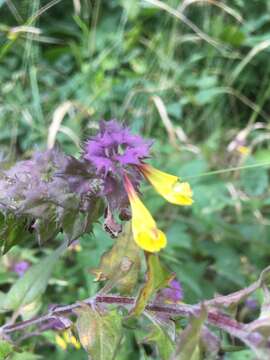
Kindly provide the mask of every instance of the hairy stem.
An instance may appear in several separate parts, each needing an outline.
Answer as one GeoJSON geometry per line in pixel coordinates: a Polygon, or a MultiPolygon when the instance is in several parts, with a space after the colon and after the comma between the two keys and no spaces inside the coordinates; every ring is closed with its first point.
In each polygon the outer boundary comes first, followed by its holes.
{"type": "MultiPolygon", "coordinates": [[[[63,306],[58,306],[49,311],[47,314],[14,324],[7,324],[1,327],[0,330],[3,334],[10,334],[16,331],[21,331],[31,326],[37,326],[45,323],[57,318],[59,316],[72,313],[74,309],[79,308],[83,304],[94,305],[99,303],[102,304],[114,304],[127,307],[133,305],[135,302],[135,298],[111,295],[99,295],[94,298],[86,299],[83,301],[69,305],[63,306]]],[[[184,304],[172,305],[166,305],[155,303],[151,303],[147,305],[145,310],[170,315],[171,317],[182,316],[184,317],[195,316],[200,312],[201,304],[193,305],[184,304]]],[[[215,310],[208,310],[208,323],[226,331],[229,332],[233,329],[241,332],[244,331],[244,325],[228,317],[215,309],[215,310]]]]}

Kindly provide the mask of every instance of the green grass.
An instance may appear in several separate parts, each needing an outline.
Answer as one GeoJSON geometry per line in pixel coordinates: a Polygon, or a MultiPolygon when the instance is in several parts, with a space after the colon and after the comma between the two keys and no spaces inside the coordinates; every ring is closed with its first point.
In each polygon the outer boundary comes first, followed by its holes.
{"type": "MultiPolygon", "coordinates": [[[[70,154],[79,155],[81,143],[96,129],[99,120],[114,118],[127,122],[133,130],[155,140],[152,162],[160,168],[170,171],[191,182],[194,192],[195,202],[191,209],[181,209],[164,204],[150,189],[145,188],[144,197],[146,203],[168,235],[169,245],[162,256],[183,283],[186,303],[212,297],[216,293],[229,293],[250,284],[270,261],[270,205],[269,176],[270,152],[269,97],[270,5],[267,0],[255,1],[233,0],[221,3],[217,6],[209,1],[161,1],[156,0],[68,1],[11,1],[0,1],[0,74],[1,86],[0,109],[0,156],[9,162],[28,157],[35,149],[46,149],[49,138],[70,154]],[[240,144],[249,147],[250,155],[244,156],[238,151],[236,142],[232,151],[228,151],[228,146],[237,136],[240,144]],[[51,125],[59,123],[54,137],[51,125]]],[[[110,239],[97,229],[96,238],[86,236],[82,241],[82,252],[68,254],[57,266],[51,285],[43,299],[43,303],[70,303],[96,293],[97,287],[88,269],[95,266],[98,258],[111,243],[110,239]]],[[[1,284],[4,290],[15,280],[7,265],[11,256],[38,259],[39,249],[16,249],[1,260],[5,270],[1,284]]],[[[69,359],[68,354],[47,346],[41,340],[36,352],[54,359],[69,359]]],[[[145,355],[137,349],[137,358],[150,358],[145,355]]],[[[34,351],[33,341],[29,341],[26,348],[34,351]]],[[[227,359],[246,359],[242,356],[233,355],[227,359]]]]}

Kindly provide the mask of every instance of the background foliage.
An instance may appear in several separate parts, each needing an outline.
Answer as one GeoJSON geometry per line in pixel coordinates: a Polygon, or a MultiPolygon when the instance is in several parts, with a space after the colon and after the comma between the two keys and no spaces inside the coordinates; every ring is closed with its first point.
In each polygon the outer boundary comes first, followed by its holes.
{"type": "MultiPolygon", "coordinates": [[[[33,150],[42,149],[57,143],[69,154],[79,155],[81,143],[92,133],[100,119],[116,118],[129,124],[133,130],[154,139],[153,161],[158,167],[176,174],[193,185],[195,202],[191,209],[178,208],[166,204],[145,186],[145,202],[168,235],[169,245],[160,256],[182,283],[186,302],[194,303],[211,297],[216,293],[226,294],[246,286],[255,280],[262,269],[269,265],[270,243],[270,198],[268,169],[270,160],[269,87],[270,5],[267,0],[194,1],[122,0],[68,0],[56,1],[1,0],[0,5],[0,61],[1,96],[0,101],[0,119],[1,159],[8,163],[29,157],[33,150]]],[[[43,298],[34,295],[33,306],[25,309],[25,317],[30,317],[38,310],[54,303],[70,303],[96,293],[98,286],[94,283],[90,268],[97,267],[100,256],[113,243],[98,224],[94,231],[95,236],[87,235],[54,265],[48,288],[43,298]]],[[[26,243],[1,258],[0,278],[1,290],[6,291],[17,278],[11,264],[22,259],[34,264],[38,262],[41,254],[46,254],[56,247],[57,240],[41,248],[37,244],[26,243]]],[[[46,340],[55,342],[54,334],[49,333],[36,341],[28,341],[25,346],[25,359],[37,359],[48,356],[52,359],[85,359],[85,353],[71,345],[64,351],[59,344],[53,345],[46,340]]],[[[153,359],[155,354],[132,338],[118,359],[153,359]]],[[[251,359],[249,350],[225,355],[227,359],[251,359]]]]}

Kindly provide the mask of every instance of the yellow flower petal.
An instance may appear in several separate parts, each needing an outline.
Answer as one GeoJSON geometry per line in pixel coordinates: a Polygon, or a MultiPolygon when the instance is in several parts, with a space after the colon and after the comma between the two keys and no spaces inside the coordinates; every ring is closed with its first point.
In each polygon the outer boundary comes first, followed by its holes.
{"type": "Polygon", "coordinates": [[[80,343],[79,342],[76,338],[75,336],[71,336],[70,340],[70,344],[72,344],[76,349],[80,349],[81,347],[80,343]]]}
{"type": "Polygon", "coordinates": [[[63,341],[67,342],[66,343],[66,344],[70,344],[74,346],[76,349],[80,349],[80,344],[76,338],[72,333],[70,329],[69,329],[63,332],[63,341]]]}
{"type": "Polygon", "coordinates": [[[66,350],[67,348],[67,344],[63,338],[61,336],[57,335],[56,335],[55,339],[56,343],[62,350],[66,350]]]}
{"type": "Polygon", "coordinates": [[[129,179],[127,177],[125,180],[125,184],[131,206],[132,216],[131,222],[134,239],[138,246],[144,250],[150,252],[157,252],[166,246],[167,242],[166,235],[162,231],[158,229],[154,219],[150,213],[141,201],[137,195],[129,179]]]}
{"type": "Polygon", "coordinates": [[[144,164],[139,167],[143,174],[149,181],[153,186],[158,193],[162,196],[169,202],[178,205],[190,205],[193,203],[192,196],[192,191],[189,183],[185,182],[180,182],[178,177],[161,171],[147,164],[144,164]]]}
{"type": "Polygon", "coordinates": [[[246,155],[250,154],[250,148],[246,146],[242,146],[240,144],[237,148],[237,151],[242,155],[246,155]]]}

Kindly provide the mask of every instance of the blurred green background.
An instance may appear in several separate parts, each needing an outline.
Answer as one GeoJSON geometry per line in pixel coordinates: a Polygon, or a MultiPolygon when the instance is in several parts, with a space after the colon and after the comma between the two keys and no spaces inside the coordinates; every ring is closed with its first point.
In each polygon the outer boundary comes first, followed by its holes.
{"type": "MultiPolygon", "coordinates": [[[[201,1],[197,0],[176,1],[140,0],[53,0],[0,0],[0,79],[1,83],[0,112],[0,157],[11,162],[29,157],[34,150],[43,149],[58,143],[64,151],[75,156],[80,154],[80,145],[96,129],[99,120],[115,118],[128,124],[134,131],[155,140],[152,163],[161,169],[178,175],[192,184],[195,202],[191,208],[181,208],[166,204],[148,185],[143,189],[144,201],[168,235],[169,245],[161,255],[183,284],[186,302],[194,303],[218,293],[226,294],[246,286],[256,279],[260,271],[270,263],[270,193],[269,189],[270,139],[270,81],[270,2],[266,0],[201,1]]],[[[84,236],[80,246],[70,251],[59,263],[42,302],[43,310],[50,303],[70,303],[94,294],[98,289],[88,269],[96,266],[100,255],[113,243],[98,224],[94,236],[84,236]]],[[[1,289],[5,290],[17,278],[9,269],[10,261],[22,259],[35,263],[42,252],[46,253],[46,248],[15,248],[1,260],[0,279],[1,289]]],[[[43,337],[27,344],[26,349],[53,359],[86,359],[84,352],[75,351],[71,345],[67,351],[45,342],[43,337]]],[[[126,359],[149,358],[140,350],[127,346],[126,359]]],[[[247,359],[250,353],[238,353],[225,359],[247,359]]],[[[28,353],[25,360],[38,358],[28,353]]],[[[55,335],[47,334],[49,340],[55,335]]]]}

